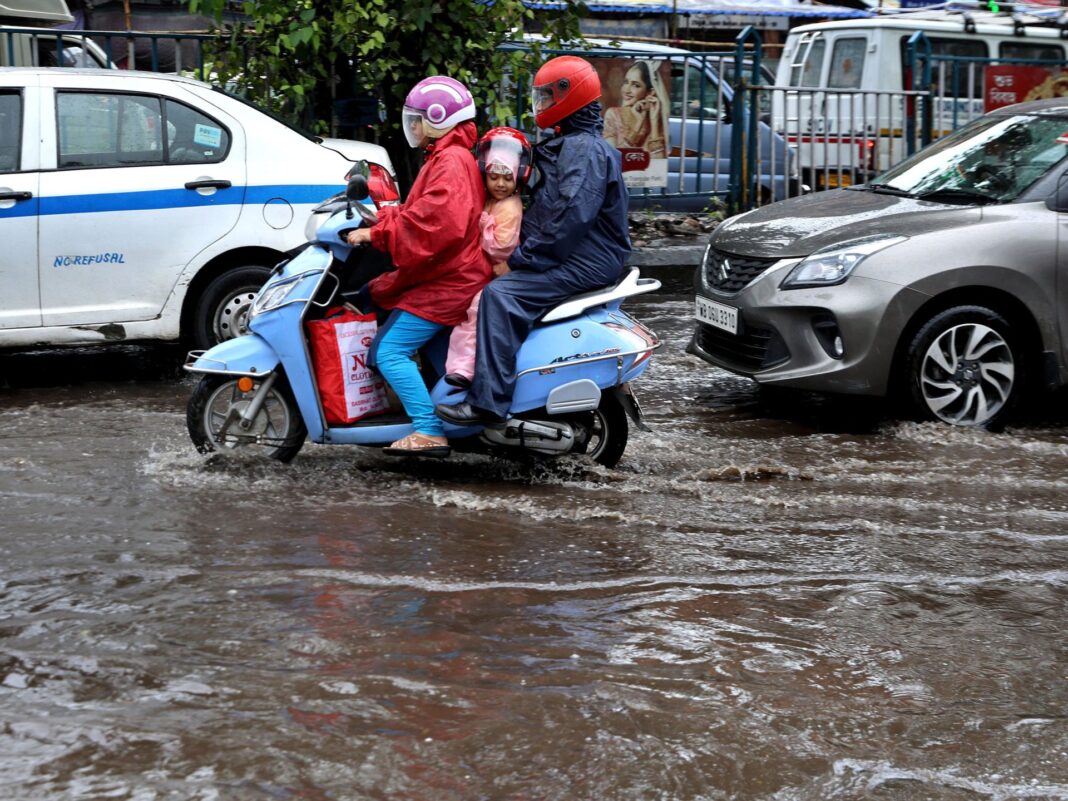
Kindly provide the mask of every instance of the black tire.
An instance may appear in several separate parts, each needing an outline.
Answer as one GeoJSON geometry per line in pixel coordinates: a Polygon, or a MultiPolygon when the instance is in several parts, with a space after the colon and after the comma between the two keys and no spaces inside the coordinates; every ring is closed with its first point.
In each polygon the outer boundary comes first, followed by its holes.
{"type": "Polygon", "coordinates": [[[292,393],[284,378],[279,377],[271,389],[268,400],[257,416],[251,435],[264,434],[276,442],[270,444],[234,442],[232,446],[221,446],[213,432],[209,430],[209,423],[220,423],[220,412],[229,408],[225,403],[241,402],[253,394],[244,395],[236,386],[238,377],[209,375],[202,378],[192,394],[187,407],[187,428],[191,439],[198,452],[205,454],[216,452],[229,453],[250,448],[260,448],[264,456],[286,463],[293,459],[302,448],[307,435],[307,431],[292,393]],[[276,425],[279,418],[285,421],[280,425],[276,425]],[[208,406],[214,407],[213,413],[208,406]]]}
{"type": "Polygon", "coordinates": [[[978,305],[960,305],[937,313],[918,329],[907,346],[904,359],[902,381],[908,389],[905,399],[914,415],[921,420],[938,420],[954,425],[977,427],[995,430],[1004,425],[1025,390],[1026,364],[1021,340],[1004,316],[991,308],[978,305]]]}
{"type": "Polygon", "coordinates": [[[211,281],[196,300],[191,320],[190,340],[195,349],[207,349],[220,342],[246,333],[247,315],[253,299],[271,273],[269,268],[257,265],[244,265],[229,269],[211,281]]]}
{"type": "Polygon", "coordinates": [[[614,467],[620,460],[625,450],[629,435],[629,423],[626,412],[614,393],[607,392],[602,394],[599,408],[592,413],[592,425],[585,449],[585,453],[597,462],[609,468],[614,467]]]}

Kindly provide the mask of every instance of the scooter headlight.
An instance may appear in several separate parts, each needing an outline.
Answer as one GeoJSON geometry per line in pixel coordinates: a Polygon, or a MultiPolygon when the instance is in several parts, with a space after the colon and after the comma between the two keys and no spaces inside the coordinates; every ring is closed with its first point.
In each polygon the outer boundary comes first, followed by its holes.
{"type": "Polygon", "coordinates": [[[288,282],[265,287],[254,301],[249,315],[251,319],[262,313],[278,307],[287,299],[297,285],[297,281],[286,281],[288,282]]]}
{"type": "Polygon", "coordinates": [[[792,269],[780,285],[780,289],[790,289],[832,286],[843,283],[862,260],[879,251],[906,240],[904,236],[883,236],[857,240],[847,245],[818,251],[804,259],[792,269]]]}

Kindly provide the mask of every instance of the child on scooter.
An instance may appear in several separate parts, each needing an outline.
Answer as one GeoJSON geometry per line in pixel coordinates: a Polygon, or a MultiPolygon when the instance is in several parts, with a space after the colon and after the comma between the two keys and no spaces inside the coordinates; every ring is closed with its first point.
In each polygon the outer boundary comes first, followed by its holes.
{"type": "MultiPolygon", "coordinates": [[[[481,244],[493,267],[494,275],[499,277],[509,272],[507,260],[518,244],[523,208],[518,192],[525,183],[531,170],[531,148],[525,136],[514,128],[500,127],[488,131],[477,144],[477,160],[485,181],[487,200],[480,218],[481,244]]],[[[470,387],[473,376],[476,352],[477,316],[481,291],[472,299],[465,321],[454,329],[450,338],[445,380],[449,384],[464,388],[470,387]]]]}

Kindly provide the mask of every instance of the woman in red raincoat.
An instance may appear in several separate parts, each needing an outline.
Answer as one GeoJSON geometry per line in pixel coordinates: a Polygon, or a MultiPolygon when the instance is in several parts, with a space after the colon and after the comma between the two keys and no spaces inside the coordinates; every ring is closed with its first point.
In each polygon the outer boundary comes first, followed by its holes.
{"type": "Polygon", "coordinates": [[[468,90],[461,83],[446,77],[431,77],[417,83],[404,102],[403,126],[410,146],[426,149],[426,160],[404,205],[381,208],[377,225],[358,229],[349,235],[350,245],[367,243],[390,254],[396,270],[376,278],[368,285],[373,302],[392,311],[373,344],[368,358],[395,390],[413,424],[414,433],[392,444],[384,452],[396,455],[448,456],[450,451],[441,421],[435,416],[433,403],[412,356],[443,328],[462,323],[472,299],[492,277],[491,266],[481,247],[479,220],[486,194],[472,149],[476,142],[475,105],[468,90]]]}

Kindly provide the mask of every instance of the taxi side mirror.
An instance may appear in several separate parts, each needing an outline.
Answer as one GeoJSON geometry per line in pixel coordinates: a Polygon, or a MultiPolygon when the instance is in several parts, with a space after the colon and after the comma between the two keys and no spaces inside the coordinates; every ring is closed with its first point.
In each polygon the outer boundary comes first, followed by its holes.
{"type": "Polygon", "coordinates": [[[1068,172],[1064,172],[1060,177],[1055,191],[1048,196],[1045,203],[1050,210],[1058,212],[1068,212],[1068,172]]]}

